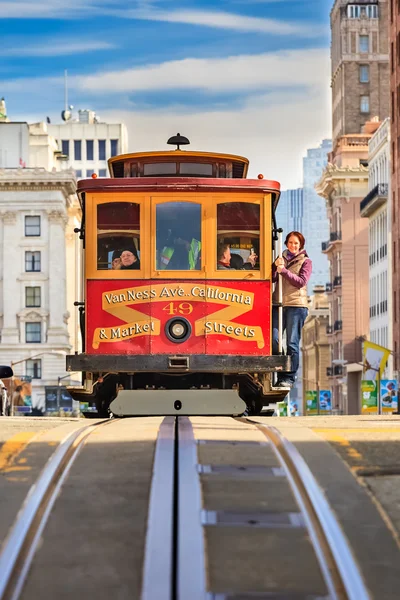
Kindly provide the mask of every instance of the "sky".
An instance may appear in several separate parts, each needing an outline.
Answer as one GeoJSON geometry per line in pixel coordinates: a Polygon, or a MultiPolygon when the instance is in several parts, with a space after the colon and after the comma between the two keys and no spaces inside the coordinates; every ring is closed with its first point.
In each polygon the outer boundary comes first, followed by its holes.
{"type": "Polygon", "coordinates": [[[8,116],[13,121],[38,122],[50,117],[52,123],[59,123],[65,104],[65,70],[67,74],[68,103],[74,106],[73,113],[85,108],[94,110],[101,120],[110,123],[124,122],[128,130],[130,152],[169,149],[165,140],[178,132],[189,138],[193,150],[225,152],[246,156],[250,161],[249,177],[263,172],[265,178],[280,181],[283,189],[302,186],[302,160],[307,148],[317,147],[323,139],[331,136],[329,29],[329,13],[334,0],[126,0],[0,0],[0,35],[2,40],[0,71],[0,96],[5,98],[8,116]]]}

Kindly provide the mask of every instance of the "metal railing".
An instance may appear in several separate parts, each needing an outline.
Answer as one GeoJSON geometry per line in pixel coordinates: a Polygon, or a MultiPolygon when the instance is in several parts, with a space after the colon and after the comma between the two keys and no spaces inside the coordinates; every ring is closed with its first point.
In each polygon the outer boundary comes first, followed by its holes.
{"type": "Polygon", "coordinates": [[[368,205],[371,202],[377,197],[384,198],[388,198],[388,184],[379,183],[368,193],[360,203],[360,211],[363,211],[368,205]]]}
{"type": "Polygon", "coordinates": [[[333,283],[333,287],[337,287],[341,286],[342,282],[342,277],[340,276],[335,276],[333,283]]]}

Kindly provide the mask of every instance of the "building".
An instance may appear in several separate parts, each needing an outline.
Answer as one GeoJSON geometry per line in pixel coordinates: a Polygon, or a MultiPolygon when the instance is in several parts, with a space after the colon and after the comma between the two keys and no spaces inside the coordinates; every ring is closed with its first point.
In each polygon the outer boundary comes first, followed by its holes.
{"type": "Polygon", "coordinates": [[[387,0],[361,0],[357,1],[335,0],[330,16],[332,37],[331,44],[332,129],[333,147],[342,135],[360,133],[366,121],[377,115],[382,122],[389,114],[389,84],[388,7],[387,0]]]}
{"type": "Polygon", "coordinates": [[[313,263],[313,271],[308,286],[309,294],[313,290],[316,285],[325,285],[329,275],[329,264],[326,255],[321,252],[321,244],[328,239],[329,233],[329,223],[324,199],[319,196],[315,189],[315,184],[320,178],[328,160],[328,154],[332,149],[331,140],[324,139],[318,148],[307,149],[307,156],[303,158],[303,193],[304,215],[303,224],[301,230],[306,239],[306,249],[313,263]]]}
{"type": "Polygon", "coordinates": [[[68,326],[71,315],[67,303],[67,271],[65,234],[69,219],[69,210],[74,210],[76,183],[74,171],[50,172],[43,168],[0,169],[0,364],[19,363],[14,366],[14,374],[32,377],[32,406],[43,409],[45,385],[57,385],[58,377],[66,376],[65,355],[72,350],[68,326]]]}
{"type": "Polygon", "coordinates": [[[330,386],[332,390],[333,407],[345,414],[358,414],[360,410],[361,363],[362,355],[361,337],[369,334],[369,275],[368,252],[368,220],[360,216],[360,203],[368,192],[368,167],[363,165],[367,163],[370,134],[344,135],[338,140],[332,158],[334,162],[329,163],[316,187],[318,193],[326,199],[330,229],[329,239],[322,244],[322,251],[328,256],[330,267],[330,278],[326,285],[326,290],[328,295],[330,319],[328,329],[331,359],[330,372],[330,386]]]}
{"type": "Polygon", "coordinates": [[[391,252],[392,256],[392,326],[394,359],[393,363],[394,371],[394,377],[400,378],[400,316],[399,312],[400,294],[400,206],[400,7],[398,3],[390,0],[390,24],[389,31],[390,53],[390,83],[391,105],[391,192],[390,200],[391,208],[392,242],[391,252]]]}
{"type": "MultiPolygon", "coordinates": [[[[380,126],[369,141],[369,163],[368,193],[360,204],[360,216],[369,218],[369,283],[370,287],[369,300],[369,337],[371,341],[390,349],[393,347],[392,323],[392,306],[390,289],[392,289],[392,257],[390,250],[392,246],[391,207],[388,201],[390,197],[390,121],[388,117],[380,126]]],[[[384,379],[391,379],[393,375],[392,368],[392,358],[390,358],[384,375],[384,379]]]]}
{"type": "Polygon", "coordinates": [[[329,238],[321,245],[330,262],[330,277],[326,287],[329,301],[330,321],[328,326],[331,361],[329,368],[330,380],[333,396],[333,408],[347,414],[359,414],[361,405],[360,398],[362,347],[361,341],[369,332],[369,301],[368,220],[361,217],[359,210],[360,203],[368,193],[368,143],[381,121],[388,117],[389,100],[388,25],[388,5],[386,1],[368,0],[353,2],[346,0],[335,0],[331,13],[332,128],[333,148],[327,167],[316,187],[317,191],[326,201],[329,220],[329,238]]]}
{"type": "Polygon", "coordinates": [[[93,110],[78,110],[78,119],[71,119],[59,124],[52,124],[48,125],[49,134],[55,138],[63,155],[67,160],[67,166],[74,169],[78,179],[91,177],[94,172],[100,177],[108,176],[107,167],[107,161],[110,157],[127,152],[128,137],[126,128],[124,124],[109,124],[100,121],[93,110]]]}
{"type": "Polygon", "coordinates": [[[283,242],[288,232],[294,230],[301,232],[303,228],[304,206],[304,196],[302,187],[297,189],[282,191],[276,214],[277,226],[283,229],[283,242]]]}
{"type": "MultiPolygon", "coordinates": [[[[317,392],[317,399],[321,390],[330,390],[328,375],[330,364],[330,352],[327,334],[329,322],[329,308],[328,299],[325,293],[325,286],[315,286],[313,290],[313,295],[309,297],[309,313],[303,328],[302,339],[302,362],[303,366],[302,391],[303,400],[307,397],[307,392],[313,391],[317,392]]],[[[303,414],[307,413],[303,405],[303,414]]]]}

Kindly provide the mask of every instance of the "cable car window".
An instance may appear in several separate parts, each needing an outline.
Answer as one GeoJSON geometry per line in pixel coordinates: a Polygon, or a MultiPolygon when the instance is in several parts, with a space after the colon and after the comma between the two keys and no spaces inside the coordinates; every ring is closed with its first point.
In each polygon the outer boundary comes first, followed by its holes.
{"type": "Polygon", "coordinates": [[[217,211],[217,247],[216,268],[219,270],[228,270],[232,269],[239,270],[260,270],[259,257],[260,227],[260,206],[256,204],[240,202],[231,202],[227,203],[218,204],[217,211]]]}
{"type": "Polygon", "coordinates": [[[161,163],[152,163],[144,164],[143,168],[143,172],[144,176],[153,176],[172,175],[176,175],[177,165],[176,163],[163,162],[161,163]]]}
{"type": "Polygon", "coordinates": [[[101,204],[97,206],[97,269],[100,270],[110,269],[115,270],[140,270],[140,208],[139,204],[125,202],[109,203],[101,204]]]}
{"type": "Polygon", "coordinates": [[[187,202],[167,202],[156,206],[156,270],[199,270],[201,266],[201,205],[187,202]]]}
{"type": "Polygon", "coordinates": [[[206,163],[197,163],[182,162],[180,165],[180,175],[197,175],[209,177],[213,176],[213,165],[206,163]]]}

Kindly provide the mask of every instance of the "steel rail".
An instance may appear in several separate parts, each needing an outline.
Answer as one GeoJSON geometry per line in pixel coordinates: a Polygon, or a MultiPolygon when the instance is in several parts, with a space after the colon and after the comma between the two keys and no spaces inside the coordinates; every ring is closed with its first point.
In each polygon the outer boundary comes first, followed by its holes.
{"type": "Polygon", "coordinates": [[[175,437],[175,417],[164,417],[160,426],[157,439],[153,465],[153,470],[148,513],[141,600],[171,600],[173,583],[174,527],[173,517],[174,511],[174,491],[175,437]]]}
{"type": "Polygon", "coordinates": [[[293,443],[283,436],[275,427],[267,426],[247,418],[245,422],[255,425],[269,440],[278,459],[284,469],[293,492],[302,512],[323,575],[327,585],[330,598],[337,600],[370,600],[370,595],[365,585],[356,560],[326,498],[305,461],[293,443]]]}
{"type": "Polygon", "coordinates": [[[202,520],[202,498],[200,476],[198,469],[197,447],[191,422],[188,417],[178,417],[178,527],[177,534],[178,553],[177,568],[177,600],[205,600],[207,594],[204,534],[202,520]]]}
{"type": "Polygon", "coordinates": [[[79,452],[89,435],[100,426],[111,423],[111,419],[80,428],[66,436],[46,463],[36,482],[31,488],[26,498],[10,532],[4,543],[0,559],[0,600],[17,600],[22,590],[40,539],[60,489],[66,478],[79,452]]]}

